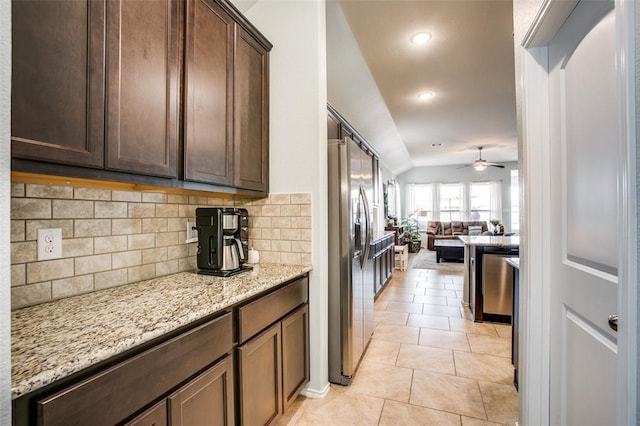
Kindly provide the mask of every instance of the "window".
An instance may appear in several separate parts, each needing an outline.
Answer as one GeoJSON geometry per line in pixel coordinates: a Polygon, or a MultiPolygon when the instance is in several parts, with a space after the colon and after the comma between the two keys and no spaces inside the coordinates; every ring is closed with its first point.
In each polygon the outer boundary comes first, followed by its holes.
{"type": "Polygon", "coordinates": [[[491,214],[491,182],[472,182],[470,185],[470,220],[475,221],[488,221],[492,219],[491,214]]]}
{"type": "Polygon", "coordinates": [[[419,230],[426,230],[427,226],[427,221],[434,220],[433,195],[434,186],[431,184],[409,184],[407,187],[407,216],[418,220],[419,230]]]}
{"type": "Polygon", "coordinates": [[[459,183],[454,184],[440,184],[440,221],[462,221],[462,196],[463,184],[459,183]]]}
{"type": "Polygon", "coordinates": [[[493,219],[502,220],[502,181],[489,181],[485,182],[444,183],[417,184],[411,183],[406,184],[404,217],[418,220],[420,230],[426,230],[428,221],[489,221],[493,219]]]}
{"type": "Polygon", "coordinates": [[[433,217],[432,213],[433,209],[433,189],[432,185],[416,185],[415,192],[415,204],[416,218],[418,221],[420,230],[426,230],[429,217],[433,217]]]}

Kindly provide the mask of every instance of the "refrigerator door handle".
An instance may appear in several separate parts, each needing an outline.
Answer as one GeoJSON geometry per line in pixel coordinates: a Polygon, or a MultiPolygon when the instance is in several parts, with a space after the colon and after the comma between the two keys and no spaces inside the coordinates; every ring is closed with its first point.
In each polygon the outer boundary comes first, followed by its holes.
{"type": "Polygon", "coordinates": [[[354,239],[353,244],[354,250],[353,257],[357,258],[362,256],[362,243],[363,239],[362,232],[362,224],[361,201],[360,196],[353,201],[358,201],[353,204],[354,213],[355,212],[353,221],[354,233],[354,239]]]}
{"type": "Polygon", "coordinates": [[[361,244],[361,224],[356,222],[354,225],[355,234],[354,241],[354,252],[353,257],[355,258],[361,256],[361,251],[359,248],[361,244]]]}
{"type": "Polygon", "coordinates": [[[371,228],[369,206],[364,185],[360,185],[360,196],[363,207],[364,212],[365,234],[365,238],[364,245],[362,251],[363,252],[360,259],[361,266],[363,269],[369,257],[371,238],[371,228]]]}

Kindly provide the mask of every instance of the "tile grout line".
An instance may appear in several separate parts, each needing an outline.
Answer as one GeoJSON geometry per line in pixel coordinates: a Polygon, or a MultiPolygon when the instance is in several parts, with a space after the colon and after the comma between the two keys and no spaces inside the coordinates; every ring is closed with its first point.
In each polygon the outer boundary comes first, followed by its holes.
{"type": "Polygon", "coordinates": [[[485,418],[486,421],[489,421],[486,409],[486,405],[484,400],[484,396],[483,395],[479,384],[479,380],[476,379],[475,381],[478,388],[478,391],[480,395],[482,401],[485,418]]]}
{"type": "Polygon", "coordinates": [[[383,400],[383,404],[378,417],[377,425],[380,425],[381,419],[382,421],[382,416],[385,408],[386,402],[387,404],[387,400],[385,397],[383,400]]]}

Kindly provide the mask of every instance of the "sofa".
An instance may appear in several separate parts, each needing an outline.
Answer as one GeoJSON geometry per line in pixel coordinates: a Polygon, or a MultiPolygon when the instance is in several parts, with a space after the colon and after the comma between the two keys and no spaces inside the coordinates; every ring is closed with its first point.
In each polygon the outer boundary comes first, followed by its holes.
{"type": "Polygon", "coordinates": [[[469,227],[480,227],[479,231],[479,235],[486,235],[490,234],[486,221],[453,221],[449,222],[433,221],[429,221],[427,224],[427,248],[430,250],[434,250],[434,244],[435,240],[444,239],[455,239],[460,235],[469,235],[469,227]]]}

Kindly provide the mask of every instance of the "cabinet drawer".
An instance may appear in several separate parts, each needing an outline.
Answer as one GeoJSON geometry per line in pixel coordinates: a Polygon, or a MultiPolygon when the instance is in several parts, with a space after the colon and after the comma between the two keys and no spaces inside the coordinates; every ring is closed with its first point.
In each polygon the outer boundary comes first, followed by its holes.
{"type": "Polygon", "coordinates": [[[37,402],[38,425],[111,425],[119,422],[153,400],[160,397],[225,354],[230,353],[233,345],[231,313],[222,316],[190,330],[59,392],[37,402]]]}
{"type": "Polygon", "coordinates": [[[281,318],[294,309],[308,300],[308,277],[305,276],[291,283],[284,287],[254,301],[248,304],[238,308],[238,343],[242,343],[258,333],[262,330],[281,318]]]}

